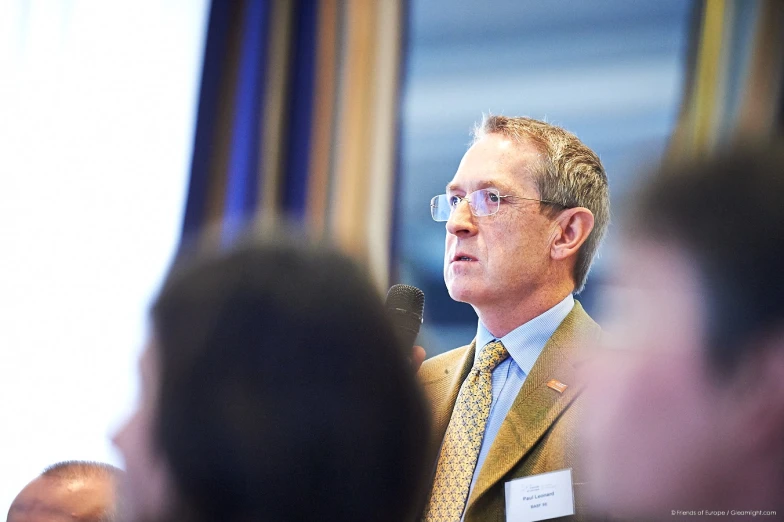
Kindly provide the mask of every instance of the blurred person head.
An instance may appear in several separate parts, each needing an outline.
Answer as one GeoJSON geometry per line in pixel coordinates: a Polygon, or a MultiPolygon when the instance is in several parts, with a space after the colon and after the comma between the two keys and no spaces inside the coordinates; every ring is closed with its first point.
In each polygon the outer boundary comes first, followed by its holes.
{"type": "Polygon", "coordinates": [[[175,265],[152,307],[152,334],[140,361],[142,397],[138,410],[114,439],[127,461],[132,518],[138,521],[176,520],[399,521],[412,517],[423,491],[424,457],[428,432],[426,409],[412,370],[385,315],[381,299],[365,275],[353,263],[333,251],[278,241],[250,241],[224,252],[202,255],[175,265]]]}
{"type": "Polygon", "coordinates": [[[86,522],[115,522],[119,519],[117,515],[118,507],[117,485],[122,472],[118,469],[107,464],[82,461],[67,461],[50,466],[38,477],[29,483],[17,496],[10,506],[6,522],[49,522],[78,520],[86,522]]]}
{"type": "Polygon", "coordinates": [[[599,158],[574,135],[556,126],[524,117],[489,116],[475,129],[473,143],[462,159],[456,174],[447,186],[445,202],[450,211],[446,228],[444,275],[449,292],[453,299],[471,304],[484,324],[497,336],[505,335],[506,326],[495,327],[493,316],[538,304],[530,313],[515,313],[515,320],[507,326],[515,327],[547,309],[570,293],[583,290],[590,266],[609,222],[609,194],[606,174],[599,158]],[[467,205],[460,205],[464,198],[479,198],[475,191],[490,188],[494,193],[481,193],[486,201],[472,201],[467,205]],[[490,215],[478,215],[475,208],[483,203],[497,211],[490,215]]]}
{"type": "Polygon", "coordinates": [[[629,216],[617,287],[608,326],[607,352],[601,362],[588,371],[592,382],[586,457],[591,469],[595,508],[623,517],[670,518],[672,511],[711,510],[739,511],[781,508],[784,485],[784,282],[781,272],[784,255],[784,147],[779,143],[740,147],[708,159],[664,166],[643,190],[629,216]]]}

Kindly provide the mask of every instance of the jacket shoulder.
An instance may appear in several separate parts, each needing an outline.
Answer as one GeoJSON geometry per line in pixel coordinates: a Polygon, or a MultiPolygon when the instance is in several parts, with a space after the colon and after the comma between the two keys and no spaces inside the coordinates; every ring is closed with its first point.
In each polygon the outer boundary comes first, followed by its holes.
{"type": "Polygon", "coordinates": [[[602,329],[586,312],[579,301],[575,300],[575,306],[556,331],[551,338],[551,342],[559,347],[563,354],[568,356],[575,365],[592,358],[595,354],[597,342],[602,334],[602,329]]]}

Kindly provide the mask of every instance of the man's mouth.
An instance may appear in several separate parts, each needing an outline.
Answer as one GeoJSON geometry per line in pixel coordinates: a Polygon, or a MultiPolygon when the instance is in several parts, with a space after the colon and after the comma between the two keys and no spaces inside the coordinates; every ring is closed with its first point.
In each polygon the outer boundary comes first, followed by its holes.
{"type": "Polygon", "coordinates": [[[452,260],[453,262],[458,261],[467,261],[471,262],[472,261],[476,261],[476,259],[470,256],[461,254],[458,254],[454,256],[452,260]]]}

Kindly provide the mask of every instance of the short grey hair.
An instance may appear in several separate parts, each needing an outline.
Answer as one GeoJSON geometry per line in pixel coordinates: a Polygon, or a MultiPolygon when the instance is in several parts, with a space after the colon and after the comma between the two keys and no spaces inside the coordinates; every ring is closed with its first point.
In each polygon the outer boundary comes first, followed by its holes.
{"type": "Polygon", "coordinates": [[[607,176],[599,157],[573,134],[560,127],[526,117],[509,117],[497,115],[486,115],[480,124],[476,125],[473,132],[473,144],[489,134],[500,134],[518,143],[532,144],[539,150],[542,162],[534,171],[534,180],[541,199],[550,201],[567,208],[584,207],[591,211],[594,217],[594,227],[579,252],[574,271],[575,293],[582,291],[592,264],[610,221],[610,211],[609,190],[607,176]]]}

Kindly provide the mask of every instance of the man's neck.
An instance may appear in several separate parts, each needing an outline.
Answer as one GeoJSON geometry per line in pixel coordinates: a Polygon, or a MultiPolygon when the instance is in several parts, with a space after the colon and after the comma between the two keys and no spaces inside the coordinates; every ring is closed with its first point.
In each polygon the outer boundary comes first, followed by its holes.
{"type": "Polygon", "coordinates": [[[493,303],[492,306],[473,307],[480,321],[494,337],[501,338],[513,330],[551,309],[566,298],[573,291],[569,289],[558,292],[548,292],[544,294],[536,294],[512,303],[493,303]]]}

